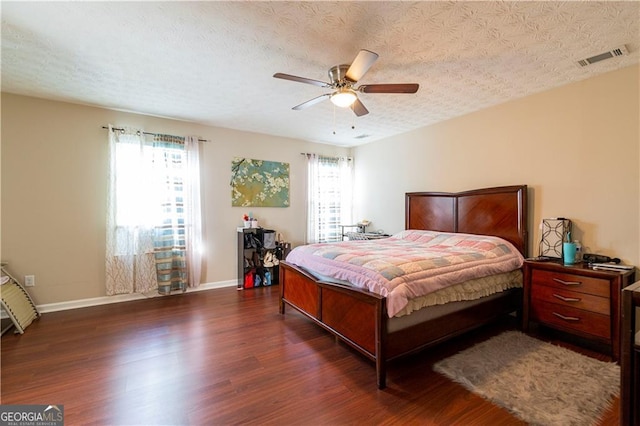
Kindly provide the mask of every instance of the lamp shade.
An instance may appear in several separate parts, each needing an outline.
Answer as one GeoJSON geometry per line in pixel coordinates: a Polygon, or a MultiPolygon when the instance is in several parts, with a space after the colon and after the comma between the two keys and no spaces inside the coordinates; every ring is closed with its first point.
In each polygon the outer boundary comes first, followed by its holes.
{"type": "Polygon", "coordinates": [[[354,91],[350,89],[340,89],[340,90],[331,95],[330,99],[333,104],[339,107],[348,107],[352,105],[355,101],[357,97],[354,91]]]}

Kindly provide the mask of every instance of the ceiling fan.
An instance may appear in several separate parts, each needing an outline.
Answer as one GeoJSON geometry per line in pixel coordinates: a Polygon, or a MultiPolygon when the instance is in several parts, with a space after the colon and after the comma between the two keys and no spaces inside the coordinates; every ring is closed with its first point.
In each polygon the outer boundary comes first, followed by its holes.
{"type": "Polygon", "coordinates": [[[416,93],[420,85],[414,83],[396,84],[373,84],[354,86],[361,79],[379,57],[379,55],[368,50],[361,49],[352,63],[333,66],[328,71],[330,83],[317,80],[281,73],[276,73],[272,77],[309,84],[334,90],[332,93],[326,93],[296,106],[291,109],[296,110],[301,110],[316,104],[328,98],[338,107],[350,107],[357,116],[362,116],[370,113],[362,102],[358,99],[357,92],[364,93],[416,93]]]}

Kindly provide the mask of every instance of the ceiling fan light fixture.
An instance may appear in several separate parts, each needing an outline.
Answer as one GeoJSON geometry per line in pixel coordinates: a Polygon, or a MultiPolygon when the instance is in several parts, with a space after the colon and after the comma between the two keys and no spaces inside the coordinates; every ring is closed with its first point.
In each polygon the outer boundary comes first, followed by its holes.
{"type": "Polygon", "coordinates": [[[356,92],[365,93],[386,93],[413,94],[417,92],[419,84],[415,83],[393,84],[371,84],[355,86],[367,72],[377,59],[379,54],[366,50],[361,49],[351,64],[342,64],[331,67],[328,71],[330,83],[283,73],[275,73],[272,77],[286,80],[313,85],[333,90],[332,94],[328,92],[293,107],[292,110],[302,110],[329,98],[334,105],[343,108],[350,108],[355,115],[360,117],[370,113],[358,97],[356,92]]]}
{"type": "Polygon", "coordinates": [[[349,89],[341,89],[331,95],[330,99],[333,104],[339,107],[349,107],[357,100],[357,96],[353,90],[349,89]]]}

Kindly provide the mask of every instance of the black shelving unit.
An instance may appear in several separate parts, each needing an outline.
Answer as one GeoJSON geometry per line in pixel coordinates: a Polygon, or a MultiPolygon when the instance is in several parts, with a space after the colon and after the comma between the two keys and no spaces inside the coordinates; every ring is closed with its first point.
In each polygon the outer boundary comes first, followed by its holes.
{"type": "Polygon", "coordinates": [[[289,250],[290,245],[288,243],[276,242],[274,247],[264,248],[265,241],[264,237],[265,233],[274,233],[275,231],[258,228],[237,228],[238,278],[237,286],[238,290],[275,285],[279,284],[279,265],[265,266],[265,259],[273,258],[279,261],[285,258],[289,250]]]}

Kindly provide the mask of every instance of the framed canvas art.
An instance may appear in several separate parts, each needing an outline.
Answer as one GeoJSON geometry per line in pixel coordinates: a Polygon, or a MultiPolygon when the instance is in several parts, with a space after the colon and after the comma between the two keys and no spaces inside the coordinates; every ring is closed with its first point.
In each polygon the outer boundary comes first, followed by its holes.
{"type": "Polygon", "coordinates": [[[232,206],[237,207],[289,207],[289,163],[277,162],[235,157],[232,162],[232,176],[231,180],[232,194],[232,206]]]}

